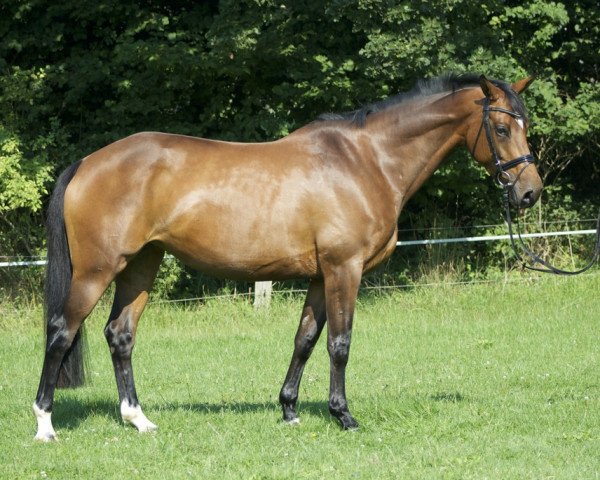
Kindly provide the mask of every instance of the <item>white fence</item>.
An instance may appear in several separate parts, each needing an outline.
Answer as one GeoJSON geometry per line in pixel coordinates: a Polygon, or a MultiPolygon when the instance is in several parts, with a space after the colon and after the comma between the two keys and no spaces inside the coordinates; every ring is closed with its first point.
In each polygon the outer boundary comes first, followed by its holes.
{"type": "MultiPolygon", "coordinates": [[[[503,235],[495,235],[453,238],[438,239],[420,240],[398,241],[395,245],[400,246],[426,245],[437,244],[460,243],[491,241],[510,240],[510,235],[507,234],[503,235]]],[[[546,232],[522,234],[521,238],[535,238],[557,236],[595,234],[597,230],[576,230],[574,231],[568,231],[546,232]]]]}
{"type": "MultiPolygon", "coordinates": [[[[504,235],[496,235],[476,236],[449,238],[437,239],[409,240],[397,241],[396,246],[407,246],[428,245],[439,244],[462,243],[509,240],[510,236],[506,234],[504,235]]],[[[521,234],[522,238],[536,238],[561,236],[584,235],[595,234],[596,230],[591,229],[587,230],[578,230],[532,233],[521,234]]],[[[34,257],[38,260],[20,260],[0,262],[0,268],[13,267],[38,266],[42,266],[46,264],[46,260],[41,257],[34,257]]]]}
{"type": "MultiPolygon", "coordinates": [[[[410,246],[476,242],[499,241],[505,241],[510,240],[510,236],[506,234],[504,235],[493,235],[462,237],[435,239],[413,240],[406,240],[398,241],[396,245],[402,247],[410,246]]],[[[254,302],[255,306],[263,306],[269,304],[272,290],[272,282],[255,282],[255,297],[254,302]]],[[[585,235],[595,234],[596,230],[590,229],[588,230],[580,230],[562,231],[531,233],[522,234],[522,238],[537,238],[562,236],[585,235]]],[[[39,258],[36,260],[20,260],[0,262],[0,268],[17,267],[42,266],[46,264],[46,259],[39,258]]]]}

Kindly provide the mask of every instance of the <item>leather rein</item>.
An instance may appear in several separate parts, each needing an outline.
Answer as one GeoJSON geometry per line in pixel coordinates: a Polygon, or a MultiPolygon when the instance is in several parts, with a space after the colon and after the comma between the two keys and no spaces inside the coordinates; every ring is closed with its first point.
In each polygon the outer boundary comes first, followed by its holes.
{"type": "Polygon", "coordinates": [[[504,206],[509,235],[512,247],[517,259],[521,262],[523,268],[530,270],[561,275],[575,275],[580,274],[590,269],[600,256],[600,214],[597,221],[595,247],[591,259],[583,268],[572,271],[565,270],[555,267],[530,250],[523,240],[519,223],[517,218],[516,224],[517,237],[522,249],[533,264],[528,264],[518,250],[513,230],[513,223],[510,211],[509,195],[519,177],[534,161],[533,155],[527,154],[506,162],[502,163],[495,146],[492,135],[489,119],[489,112],[494,111],[504,113],[524,122],[523,116],[513,111],[497,107],[490,107],[489,99],[485,97],[483,105],[483,117],[482,124],[496,169],[496,180],[503,189],[503,196],[504,206]],[[525,164],[514,181],[507,171],[521,164],[525,164]]]}

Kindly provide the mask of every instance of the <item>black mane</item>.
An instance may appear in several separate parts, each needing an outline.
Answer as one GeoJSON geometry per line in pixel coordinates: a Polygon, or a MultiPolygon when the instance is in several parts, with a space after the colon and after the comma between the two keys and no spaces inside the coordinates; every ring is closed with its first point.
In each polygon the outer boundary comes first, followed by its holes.
{"type": "MultiPolygon", "coordinates": [[[[319,116],[316,121],[348,121],[360,127],[364,126],[369,115],[410,100],[435,94],[447,92],[451,93],[463,88],[480,86],[480,75],[471,73],[462,74],[448,73],[443,75],[429,79],[418,80],[415,86],[410,90],[377,102],[366,105],[354,111],[338,113],[326,113],[319,116]]],[[[521,99],[512,89],[510,84],[497,80],[489,80],[496,86],[502,89],[506,94],[512,109],[518,114],[527,118],[527,112],[521,99]]]]}

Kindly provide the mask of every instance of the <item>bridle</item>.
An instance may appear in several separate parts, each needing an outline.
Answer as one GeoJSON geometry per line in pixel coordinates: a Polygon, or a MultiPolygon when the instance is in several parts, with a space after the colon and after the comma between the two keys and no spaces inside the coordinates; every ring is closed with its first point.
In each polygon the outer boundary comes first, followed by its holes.
{"type": "Polygon", "coordinates": [[[497,182],[501,185],[515,185],[510,180],[509,170],[523,163],[527,164],[520,173],[531,164],[534,164],[534,158],[532,154],[523,155],[502,164],[501,159],[497,152],[493,139],[489,119],[489,113],[492,111],[504,113],[518,120],[524,121],[523,116],[513,111],[498,107],[492,107],[488,98],[486,97],[483,104],[483,115],[482,124],[497,172],[496,177],[497,182]]]}
{"type": "MultiPolygon", "coordinates": [[[[530,250],[525,244],[522,238],[520,226],[517,218],[517,237],[521,247],[533,264],[528,264],[519,253],[513,232],[513,222],[511,217],[509,196],[516,182],[525,170],[535,162],[532,154],[526,154],[506,162],[502,163],[495,146],[492,135],[489,119],[489,112],[494,111],[504,113],[518,120],[524,120],[523,116],[513,111],[498,107],[492,107],[487,96],[483,102],[483,117],[482,124],[496,169],[496,181],[503,189],[503,199],[510,240],[515,255],[525,269],[542,272],[563,275],[576,275],[587,271],[597,260],[600,255],[600,214],[597,221],[595,247],[591,260],[583,268],[573,271],[562,270],[552,265],[530,250]],[[507,171],[521,164],[525,164],[514,181],[507,171]],[[536,267],[539,263],[540,267],[536,267]]],[[[481,131],[481,126],[477,136],[478,138],[481,131]]]]}

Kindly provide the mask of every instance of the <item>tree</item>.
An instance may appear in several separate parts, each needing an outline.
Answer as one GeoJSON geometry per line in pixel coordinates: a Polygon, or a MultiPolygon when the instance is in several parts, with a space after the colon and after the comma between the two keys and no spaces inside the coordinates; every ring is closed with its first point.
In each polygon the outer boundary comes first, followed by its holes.
{"type": "MultiPolygon", "coordinates": [[[[54,177],[67,165],[114,140],[141,130],[156,130],[240,141],[259,141],[277,138],[314,119],[321,112],[349,110],[409,88],[420,78],[435,76],[446,71],[473,71],[512,81],[531,73],[539,75],[525,97],[535,124],[530,135],[549,182],[567,193],[570,183],[579,186],[571,208],[584,211],[591,198],[597,198],[600,98],[597,66],[599,19],[597,2],[580,0],[575,2],[494,0],[483,4],[466,1],[318,0],[276,1],[264,0],[178,1],[147,0],[143,2],[108,0],[50,2],[46,0],[25,0],[0,4],[0,224],[0,255],[30,254],[43,251],[41,211],[54,177]],[[34,232],[31,240],[24,241],[24,232],[34,232]]],[[[463,153],[457,153],[415,198],[405,218],[431,224],[435,214],[447,223],[498,222],[499,214],[496,189],[463,153]],[[482,192],[474,202],[471,193],[476,187],[482,192]]]]}

